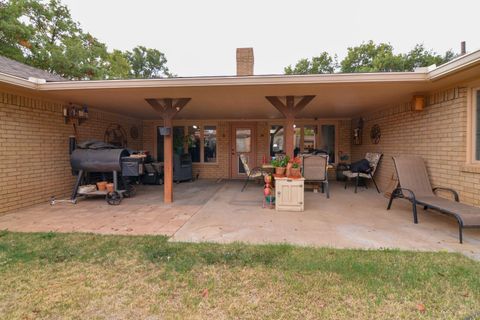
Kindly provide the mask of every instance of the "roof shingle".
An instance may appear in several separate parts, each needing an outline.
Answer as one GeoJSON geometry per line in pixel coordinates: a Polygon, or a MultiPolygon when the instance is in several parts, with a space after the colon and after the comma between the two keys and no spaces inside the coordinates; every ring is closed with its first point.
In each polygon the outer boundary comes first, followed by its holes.
{"type": "Polygon", "coordinates": [[[33,77],[41,79],[44,79],[48,82],[62,81],[66,81],[67,79],[44,70],[39,69],[22,63],[5,57],[0,55],[0,73],[2,73],[26,79],[28,80],[29,77],[33,77]]]}

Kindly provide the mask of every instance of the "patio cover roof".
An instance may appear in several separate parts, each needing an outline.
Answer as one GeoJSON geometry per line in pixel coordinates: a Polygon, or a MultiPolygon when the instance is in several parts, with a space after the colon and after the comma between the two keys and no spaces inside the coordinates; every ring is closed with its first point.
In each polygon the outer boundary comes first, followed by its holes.
{"type": "Polygon", "coordinates": [[[454,85],[459,85],[480,77],[480,50],[462,56],[434,69],[422,68],[414,72],[365,73],[347,74],[297,75],[279,75],[206,77],[128,80],[35,82],[0,73],[0,84],[8,85],[35,91],[43,96],[53,99],[80,104],[85,104],[101,110],[119,113],[142,119],[159,119],[158,115],[144,99],[150,98],[191,98],[190,103],[177,115],[176,119],[267,119],[282,118],[281,114],[266,100],[264,96],[294,96],[315,95],[315,98],[296,118],[342,118],[353,117],[366,111],[376,109],[393,104],[409,101],[413,94],[422,94],[454,85]]]}

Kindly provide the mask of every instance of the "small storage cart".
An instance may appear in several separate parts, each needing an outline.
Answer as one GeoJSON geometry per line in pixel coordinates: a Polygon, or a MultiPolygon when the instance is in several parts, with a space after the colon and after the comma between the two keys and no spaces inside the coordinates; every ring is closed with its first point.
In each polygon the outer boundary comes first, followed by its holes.
{"type": "Polygon", "coordinates": [[[86,196],[84,197],[99,196],[104,197],[108,204],[113,205],[119,205],[124,197],[128,197],[133,195],[134,191],[133,186],[129,186],[125,181],[124,183],[130,190],[119,189],[118,184],[118,175],[116,171],[113,171],[113,191],[103,190],[82,191],[82,189],[78,188],[75,198],[75,204],[77,196],[86,196]]]}

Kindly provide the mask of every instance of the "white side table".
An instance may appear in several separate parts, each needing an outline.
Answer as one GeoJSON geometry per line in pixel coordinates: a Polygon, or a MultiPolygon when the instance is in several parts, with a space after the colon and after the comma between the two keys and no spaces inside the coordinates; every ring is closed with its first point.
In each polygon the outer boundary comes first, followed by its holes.
{"type": "Polygon", "coordinates": [[[275,209],[278,211],[304,211],[304,184],[305,178],[295,178],[297,179],[283,177],[285,178],[275,178],[275,209]]]}

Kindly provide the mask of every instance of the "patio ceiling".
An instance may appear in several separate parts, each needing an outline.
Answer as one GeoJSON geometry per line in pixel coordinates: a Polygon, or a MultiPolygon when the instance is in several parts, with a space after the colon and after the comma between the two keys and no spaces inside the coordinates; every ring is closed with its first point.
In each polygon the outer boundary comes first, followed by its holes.
{"type": "Polygon", "coordinates": [[[369,110],[378,108],[394,103],[409,101],[414,93],[428,91],[429,83],[416,81],[407,82],[368,83],[316,84],[263,85],[241,86],[236,85],[228,86],[164,87],[157,88],[83,89],[49,91],[50,95],[56,99],[81,104],[86,104],[101,109],[144,119],[158,119],[158,114],[144,99],[168,97],[172,98],[187,97],[191,98],[190,103],[177,115],[176,119],[259,119],[282,118],[281,114],[266,100],[265,96],[291,96],[316,95],[315,99],[303,110],[298,114],[296,118],[335,118],[350,117],[369,110]]]}
{"type": "Polygon", "coordinates": [[[84,104],[98,109],[143,119],[159,119],[159,114],[147,103],[146,99],[178,98],[192,98],[187,106],[177,115],[175,119],[282,119],[282,115],[267,101],[266,96],[296,96],[315,95],[315,97],[296,117],[301,119],[314,118],[350,118],[371,110],[410,101],[412,95],[426,93],[453,85],[458,86],[480,76],[480,50],[459,58],[432,70],[425,68],[416,72],[347,74],[307,75],[298,76],[272,75],[237,77],[205,77],[162,79],[129,80],[77,81],[38,83],[0,74],[0,83],[7,83],[35,91],[43,96],[68,103],[84,104]]]}

